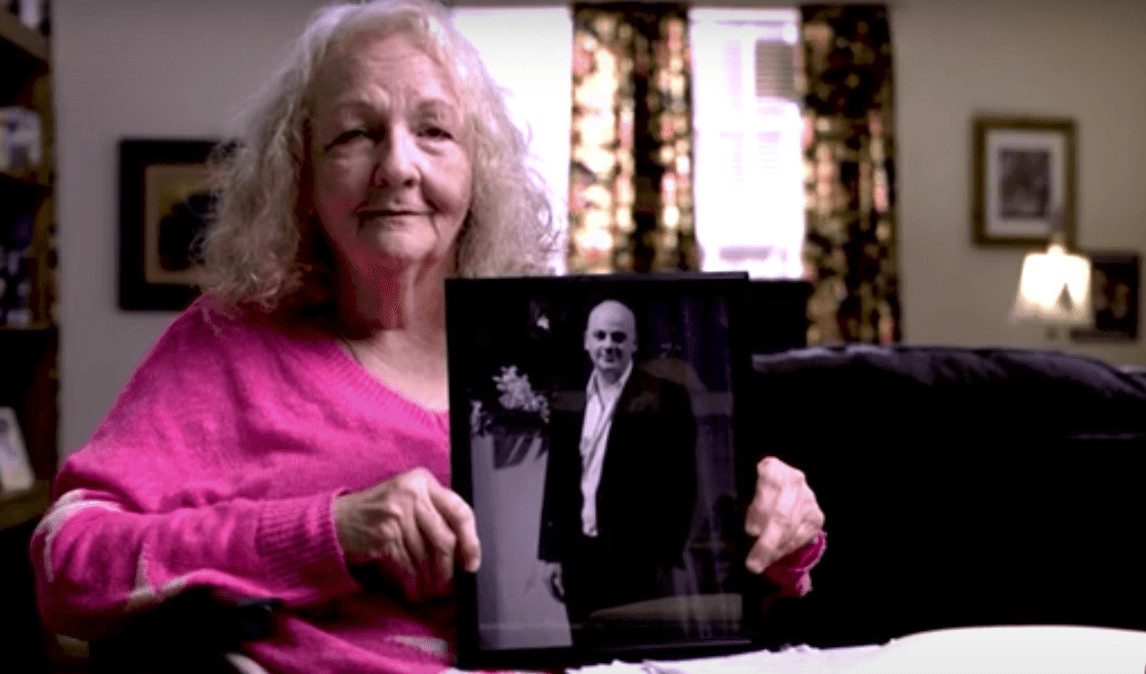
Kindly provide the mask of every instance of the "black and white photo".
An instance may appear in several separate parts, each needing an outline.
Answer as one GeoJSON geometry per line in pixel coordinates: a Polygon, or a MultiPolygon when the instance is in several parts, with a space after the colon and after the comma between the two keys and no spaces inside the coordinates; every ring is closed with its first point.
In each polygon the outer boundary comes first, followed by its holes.
{"type": "Polygon", "coordinates": [[[1053,234],[1061,235],[1068,247],[1073,247],[1075,238],[1075,125],[1072,120],[1019,118],[981,117],[974,121],[972,181],[973,201],[973,240],[980,246],[1045,246],[1053,234]]]}
{"type": "Polygon", "coordinates": [[[1051,152],[1044,150],[1026,150],[1002,148],[999,152],[999,167],[1001,175],[999,183],[999,215],[1004,218],[1045,218],[1049,214],[1051,181],[1050,170],[1051,152]]]}
{"type": "Polygon", "coordinates": [[[737,493],[734,412],[736,382],[749,362],[729,332],[747,284],[740,275],[688,275],[682,279],[610,277],[450,281],[446,291],[452,404],[471,411],[468,419],[453,419],[455,479],[466,479],[483,547],[483,563],[474,579],[474,648],[487,652],[574,647],[579,653],[742,640],[744,632],[740,578],[742,495],[737,493]],[[474,301],[493,295],[497,303],[474,301]]]}
{"type": "Polygon", "coordinates": [[[600,619],[601,612],[635,602],[672,596],[685,587],[674,586],[674,569],[685,569],[684,555],[696,505],[696,426],[687,385],[693,382],[634,363],[639,343],[636,315],[628,305],[611,297],[592,306],[584,330],[584,349],[592,366],[581,403],[559,410],[551,423],[538,555],[547,565],[546,576],[564,602],[574,643],[592,643],[610,635],[609,621],[600,619]]]}

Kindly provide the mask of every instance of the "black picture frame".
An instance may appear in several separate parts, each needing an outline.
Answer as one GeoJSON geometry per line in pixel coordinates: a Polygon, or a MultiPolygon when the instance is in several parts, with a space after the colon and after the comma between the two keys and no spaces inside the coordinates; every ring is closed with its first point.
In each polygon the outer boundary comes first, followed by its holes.
{"type": "Polygon", "coordinates": [[[1091,284],[1091,298],[1094,321],[1093,326],[1071,329],[1071,339],[1078,342],[1134,342],[1138,340],[1140,294],[1141,256],[1135,251],[1095,251],[1086,253],[1092,263],[1091,284]]]}
{"type": "Polygon", "coordinates": [[[453,488],[473,506],[484,553],[481,570],[458,577],[458,667],[484,669],[551,669],[621,659],[694,656],[758,648],[766,594],[777,588],[743,569],[748,540],[743,531],[743,513],[753,493],[756,461],[744,422],[752,364],[745,303],[750,291],[746,275],[739,273],[684,273],[653,275],[613,275],[447,280],[446,298],[450,403],[453,488]],[[623,302],[635,313],[640,346],[633,369],[671,380],[688,389],[697,432],[694,450],[697,494],[680,563],[685,571],[673,573],[671,595],[640,603],[639,609],[667,610],[668,618],[635,619],[637,603],[593,612],[595,624],[609,626],[590,644],[573,642],[568,614],[549,588],[538,553],[550,445],[561,441],[567,456],[569,429],[579,429],[590,365],[584,346],[585,323],[591,309],[607,298],[623,302]],[[500,391],[493,377],[509,372],[518,384],[500,391]],[[558,420],[578,420],[575,428],[558,420]],[[499,398],[512,389],[516,398],[499,398]],[[555,437],[564,428],[564,442],[555,437]]]}
{"type": "Polygon", "coordinates": [[[132,311],[177,311],[186,307],[199,293],[192,280],[193,268],[197,258],[196,242],[215,201],[207,182],[207,161],[220,141],[215,139],[128,139],[119,141],[119,211],[120,217],[119,308],[132,311]]]}
{"type": "Polygon", "coordinates": [[[985,117],[973,120],[972,175],[972,241],[981,247],[1016,247],[1025,248],[1046,246],[1054,233],[1062,236],[1068,248],[1075,247],[1076,233],[1075,209],[1076,199],[1076,124],[1071,118],[985,117]]]}

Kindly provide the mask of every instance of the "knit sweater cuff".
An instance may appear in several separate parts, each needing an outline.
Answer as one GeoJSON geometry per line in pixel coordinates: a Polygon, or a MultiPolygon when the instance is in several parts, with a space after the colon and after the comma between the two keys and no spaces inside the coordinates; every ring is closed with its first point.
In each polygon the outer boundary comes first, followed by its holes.
{"type": "Polygon", "coordinates": [[[334,492],[312,496],[264,502],[259,523],[257,543],[265,564],[270,585],[283,591],[282,599],[289,605],[309,604],[356,591],[360,588],[348,571],[337,538],[333,516],[334,492]]]}
{"type": "Polygon", "coordinates": [[[764,575],[781,587],[781,596],[803,596],[811,590],[811,584],[810,571],[819,561],[823,555],[826,545],[826,533],[820,532],[816,539],[776,561],[765,570],[764,575]]]}

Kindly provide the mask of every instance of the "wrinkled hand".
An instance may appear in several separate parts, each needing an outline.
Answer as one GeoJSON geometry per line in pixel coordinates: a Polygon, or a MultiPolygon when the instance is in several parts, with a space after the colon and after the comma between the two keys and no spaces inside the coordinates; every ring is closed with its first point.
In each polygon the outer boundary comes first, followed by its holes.
{"type": "Polygon", "coordinates": [[[754,497],[748,508],[744,531],[756,539],[747,556],[746,566],[752,573],[760,573],[779,559],[814,540],[821,531],[825,517],[819,507],[815,496],[806,481],[804,473],[773,457],[766,457],[757,464],[757,479],[754,497]]]}
{"type": "Polygon", "coordinates": [[[339,540],[349,566],[374,565],[401,588],[407,600],[415,602],[443,596],[452,591],[455,561],[468,572],[475,572],[480,564],[481,551],[472,509],[458,494],[440,484],[427,469],[415,468],[362,491],[340,496],[334,502],[334,516],[339,540]]]}

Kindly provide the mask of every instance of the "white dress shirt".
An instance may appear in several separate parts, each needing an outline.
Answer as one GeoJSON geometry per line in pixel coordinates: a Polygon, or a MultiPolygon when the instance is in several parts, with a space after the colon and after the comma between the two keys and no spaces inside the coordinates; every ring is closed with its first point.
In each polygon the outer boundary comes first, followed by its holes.
{"type": "Polygon", "coordinates": [[[585,536],[594,537],[598,536],[596,495],[600,484],[605,453],[616,405],[620,395],[631,374],[633,366],[631,361],[615,383],[609,384],[601,379],[596,370],[591,374],[586,390],[586,403],[580,443],[581,467],[581,490],[583,498],[583,506],[581,512],[582,531],[585,536]]]}

